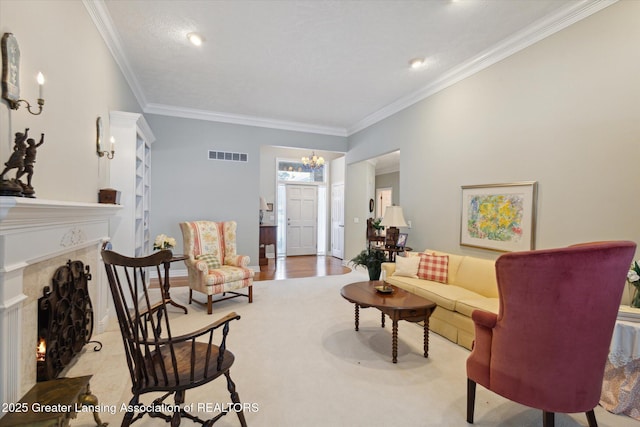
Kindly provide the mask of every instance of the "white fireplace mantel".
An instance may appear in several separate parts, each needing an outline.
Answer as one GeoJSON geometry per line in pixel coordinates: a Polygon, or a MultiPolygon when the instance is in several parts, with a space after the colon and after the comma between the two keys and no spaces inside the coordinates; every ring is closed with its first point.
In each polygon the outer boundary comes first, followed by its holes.
{"type": "MultiPolygon", "coordinates": [[[[23,272],[26,267],[48,259],[81,249],[93,247],[98,252],[101,244],[111,236],[110,220],[122,207],[117,205],[48,200],[1,196],[0,201],[0,402],[16,402],[21,396],[21,363],[23,303],[26,298],[23,280],[23,272]]],[[[109,317],[106,302],[106,289],[99,274],[95,276],[98,297],[105,301],[94,301],[95,318],[99,321],[104,317],[109,317]]]]}

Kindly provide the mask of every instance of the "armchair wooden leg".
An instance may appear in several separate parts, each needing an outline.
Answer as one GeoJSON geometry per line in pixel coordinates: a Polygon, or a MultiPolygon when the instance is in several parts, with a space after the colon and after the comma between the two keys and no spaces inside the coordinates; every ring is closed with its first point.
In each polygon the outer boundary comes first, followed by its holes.
{"type": "Polygon", "coordinates": [[[252,286],[249,286],[248,289],[248,295],[249,303],[252,303],[253,299],[253,290],[252,286]]]}
{"type": "Polygon", "coordinates": [[[593,408],[591,411],[586,412],[586,414],[588,422],[589,427],[598,427],[598,426],[593,408]]]}
{"type": "Polygon", "coordinates": [[[208,295],[207,298],[207,314],[212,314],[212,309],[213,299],[212,295],[208,295]]]}
{"type": "Polygon", "coordinates": [[[551,412],[543,411],[543,427],[554,427],[555,423],[555,416],[554,412],[551,412]]]}
{"type": "Polygon", "coordinates": [[[473,425],[474,419],[474,411],[475,401],[476,383],[468,378],[467,383],[467,422],[473,425]]]}
{"type": "Polygon", "coordinates": [[[192,302],[193,291],[190,287],[189,292],[189,302],[187,303],[191,304],[192,302]]]}

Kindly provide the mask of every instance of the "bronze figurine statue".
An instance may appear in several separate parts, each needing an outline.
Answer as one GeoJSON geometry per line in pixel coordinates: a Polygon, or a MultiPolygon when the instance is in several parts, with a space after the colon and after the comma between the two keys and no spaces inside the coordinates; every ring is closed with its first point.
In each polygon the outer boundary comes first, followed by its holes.
{"type": "Polygon", "coordinates": [[[34,165],[36,157],[37,148],[44,143],[44,133],[42,133],[40,141],[36,144],[34,139],[32,138],[27,139],[28,146],[26,149],[26,153],[24,157],[24,165],[22,172],[18,172],[15,179],[18,179],[25,174],[27,175],[27,183],[26,185],[22,183],[21,184],[23,188],[23,192],[26,197],[33,197],[35,192],[33,188],[31,183],[34,170],[34,165]]]}
{"type": "Polygon", "coordinates": [[[28,137],[29,128],[26,128],[24,133],[18,132],[15,135],[13,151],[9,159],[5,164],[5,168],[0,175],[0,196],[30,197],[34,197],[35,192],[31,183],[33,175],[37,149],[40,146],[44,143],[44,133],[42,133],[40,141],[36,144],[35,140],[28,137]],[[17,169],[15,178],[9,179],[5,179],[5,174],[12,169],[17,169]],[[20,179],[25,173],[27,176],[27,184],[23,183],[20,179]]]}

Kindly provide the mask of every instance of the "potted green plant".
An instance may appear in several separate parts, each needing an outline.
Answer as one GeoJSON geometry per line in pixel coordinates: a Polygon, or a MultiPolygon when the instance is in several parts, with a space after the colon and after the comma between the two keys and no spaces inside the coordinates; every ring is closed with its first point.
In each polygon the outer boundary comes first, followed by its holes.
{"type": "Polygon", "coordinates": [[[362,251],[356,256],[350,260],[350,263],[355,266],[362,266],[367,268],[370,280],[379,280],[381,272],[381,264],[388,261],[384,251],[369,248],[362,251]]]}

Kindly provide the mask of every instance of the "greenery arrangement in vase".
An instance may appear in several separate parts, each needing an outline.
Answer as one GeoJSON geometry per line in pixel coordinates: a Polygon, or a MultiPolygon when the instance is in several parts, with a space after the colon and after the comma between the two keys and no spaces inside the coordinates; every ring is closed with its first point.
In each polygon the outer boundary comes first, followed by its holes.
{"type": "Polygon", "coordinates": [[[355,266],[362,266],[367,268],[370,280],[379,280],[381,272],[381,264],[388,261],[384,251],[369,248],[362,251],[356,256],[350,260],[350,263],[355,266]]]}
{"type": "Polygon", "coordinates": [[[376,230],[376,234],[379,235],[381,234],[381,231],[385,229],[385,227],[381,225],[382,219],[383,218],[375,218],[371,223],[372,227],[376,230]]]}
{"type": "Polygon", "coordinates": [[[176,241],[174,238],[166,236],[165,234],[161,234],[157,236],[156,236],[153,247],[154,250],[158,250],[171,249],[176,245],[176,241]]]}
{"type": "Polygon", "coordinates": [[[627,275],[627,279],[630,284],[634,286],[634,291],[631,299],[630,306],[633,307],[640,308],[640,266],[637,261],[634,261],[627,275]]]}

